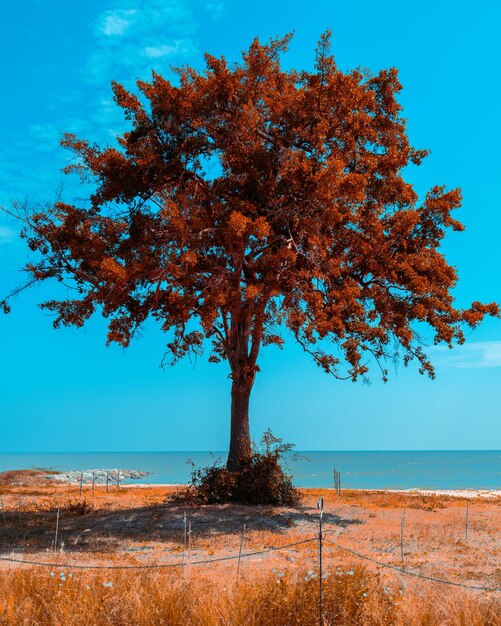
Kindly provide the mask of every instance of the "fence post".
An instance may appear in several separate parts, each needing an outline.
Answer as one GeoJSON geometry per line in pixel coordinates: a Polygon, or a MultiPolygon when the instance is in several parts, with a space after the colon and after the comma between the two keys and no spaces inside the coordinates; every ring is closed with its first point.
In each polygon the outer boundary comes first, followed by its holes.
{"type": "Polygon", "coordinates": [[[18,518],[21,531],[22,531],[23,527],[22,518],[22,505],[20,495],[18,498],[18,518]]]}
{"type": "Polygon", "coordinates": [[[466,502],[466,508],[465,527],[465,540],[469,539],[468,538],[469,518],[469,501],[467,497],[466,502]]]}
{"type": "Polygon", "coordinates": [[[83,471],[81,472],[80,481],[80,499],[82,495],[83,483],[83,471]]]}
{"type": "Polygon", "coordinates": [[[109,472],[107,469],[106,474],[106,491],[108,494],[109,490],[109,472]]]}
{"type": "Polygon", "coordinates": [[[94,496],[95,484],[95,473],[93,470],[92,475],[92,496],[94,496]]]}
{"type": "Polygon", "coordinates": [[[116,483],[117,489],[119,489],[120,479],[120,469],[118,469],[117,472],[117,478],[116,483]]]}
{"type": "Polygon", "coordinates": [[[319,515],[318,554],[319,576],[319,626],[323,626],[323,572],[322,551],[323,547],[322,542],[323,538],[322,531],[323,511],[324,507],[323,498],[321,495],[317,503],[317,508],[319,511],[319,515]]]}
{"type": "Polygon", "coordinates": [[[4,524],[7,529],[7,524],[5,511],[3,502],[3,498],[0,498],[0,504],[2,511],[4,524]]]}
{"type": "Polygon", "coordinates": [[[404,529],[405,525],[406,507],[404,507],[402,516],[401,525],[401,538],[400,536],[401,542],[400,540],[401,553],[402,569],[405,569],[404,550],[404,529]]]}
{"type": "Polygon", "coordinates": [[[187,529],[187,525],[188,523],[186,519],[186,510],[184,513],[183,519],[184,527],[183,542],[184,540],[183,547],[183,555],[181,559],[181,565],[184,565],[184,560],[186,553],[186,547],[187,529]]]}
{"type": "Polygon", "coordinates": [[[245,534],[246,526],[244,523],[242,534],[239,551],[238,561],[236,579],[236,584],[238,585],[241,557],[245,538],[245,534]]]}
{"type": "Polygon", "coordinates": [[[57,510],[56,523],[55,531],[54,548],[54,554],[57,550],[58,535],[59,523],[60,511],[60,507],[59,506],[57,510]]]}
{"type": "Polygon", "coordinates": [[[341,489],[341,485],[340,472],[338,471],[334,468],[334,487],[336,494],[336,495],[340,495],[341,489]]]}

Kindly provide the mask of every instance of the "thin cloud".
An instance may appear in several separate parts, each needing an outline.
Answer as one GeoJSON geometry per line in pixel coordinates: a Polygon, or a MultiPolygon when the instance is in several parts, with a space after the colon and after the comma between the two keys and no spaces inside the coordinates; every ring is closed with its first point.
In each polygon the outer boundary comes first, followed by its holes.
{"type": "MultiPolygon", "coordinates": [[[[152,70],[167,77],[171,76],[171,65],[181,65],[200,58],[198,35],[209,20],[219,19],[225,6],[222,1],[200,0],[144,0],[140,3],[129,0],[108,0],[95,18],[94,45],[81,71],[82,84],[86,83],[98,96],[86,102],[87,119],[93,126],[90,135],[99,143],[108,142],[111,137],[124,131],[123,113],[114,105],[108,104],[111,99],[110,85],[111,79],[123,84],[134,91],[136,79],[151,80],[152,70]]],[[[86,135],[77,128],[70,128],[79,136],[86,135]]]]}
{"type": "Polygon", "coordinates": [[[14,240],[16,234],[14,230],[8,227],[4,226],[0,226],[0,245],[9,243],[14,240]]]}
{"type": "MultiPolygon", "coordinates": [[[[83,79],[91,83],[107,85],[113,79],[130,84],[139,78],[150,78],[152,69],[163,73],[170,70],[165,65],[165,59],[184,62],[191,55],[197,51],[196,35],[201,23],[200,3],[192,0],[144,0],[138,8],[133,8],[125,1],[111,0],[101,14],[96,17],[95,45],[82,74],[83,79]]],[[[207,6],[203,4],[204,14],[208,12],[207,6]]]]}
{"type": "Polygon", "coordinates": [[[222,1],[223,0],[217,1],[219,0],[212,1],[210,0],[206,2],[206,10],[212,17],[216,19],[221,18],[225,14],[226,6],[226,2],[222,1]]]}
{"type": "Polygon", "coordinates": [[[145,47],[143,52],[146,57],[153,58],[159,58],[171,56],[177,54],[191,53],[193,44],[182,39],[176,41],[172,44],[168,44],[156,46],[149,46],[145,47]]]}
{"type": "Polygon", "coordinates": [[[152,69],[167,77],[172,76],[170,66],[193,62],[200,58],[198,36],[209,21],[220,17],[224,4],[219,0],[103,0],[94,18],[92,28],[88,32],[91,38],[88,57],[82,65],[69,90],[51,94],[51,119],[41,120],[28,124],[22,132],[16,129],[6,133],[3,151],[0,155],[0,205],[8,206],[11,200],[20,196],[42,201],[63,183],[65,198],[69,200],[78,199],[81,193],[77,177],[64,177],[59,170],[73,161],[73,155],[59,147],[59,139],[64,132],[71,132],[80,137],[92,139],[101,145],[111,142],[127,128],[122,112],[113,102],[110,85],[113,79],[133,90],[137,79],[150,80],[152,69]],[[30,167],[25,167],[28,154],[30,167]]]}
{"type": "Polygon", "coordinates": [[[106,36],[119,36],[123,35],[131,24],[130,16],[134,15],[136,11],[132,10],[127,11],[120,11],[110,12],[104,15],[103,15],[99,31],[106,36]]]}
{"type": "Polygon", "coordinates": [[[501,341],[485,341],[483,342],[470,342],[450,350],[446,347],[438,346],[431,349],[430,354],[434,360],[437,366],[443,369],[471,369],[501,367],[501,341]]]}

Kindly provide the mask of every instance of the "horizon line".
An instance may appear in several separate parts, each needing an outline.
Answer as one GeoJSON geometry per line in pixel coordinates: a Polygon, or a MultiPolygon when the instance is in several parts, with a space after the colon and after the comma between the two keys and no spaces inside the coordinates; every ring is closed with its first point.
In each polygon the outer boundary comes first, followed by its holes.
{"type": "MultiPolygon", "coordinates": [[[[227,454],[229,450],[209,450],[206,449],[202,450],[104,450],[65,450],[19,451],[0,451],[0,454],[145,454],[198,453],[221,454],[227,454]]],[[[291,450],[291,452],[329,452],[342,453],[346,452],[353,453],[378,452],[501,452],[501,449],[485,449],[480,449],[348,449],[343,450],[331,449],[303,449],[291,450]]]]}

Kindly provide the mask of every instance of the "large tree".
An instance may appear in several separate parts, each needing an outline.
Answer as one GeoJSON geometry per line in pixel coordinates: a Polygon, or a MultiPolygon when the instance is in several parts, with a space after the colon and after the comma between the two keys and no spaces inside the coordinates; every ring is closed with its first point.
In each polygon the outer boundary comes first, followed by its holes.
{"type": "Polygon", "coordinates": [[[273,40],[266,46],[255,40],[238,65],[207,55],[204,73],[188,67],[179,69],[174,83],[154,73],[150,83],[138,81],[139,96],[113,82],[114,97],[130,124],[130,130],[117,138],[118,147],[99,147],[67,133],[61,143],[76,154],[76,161],[65,169],[95,183],[95,190],[85,206],[57,202],[35,213],[22,215],[30,248],[40,254],[27,268],[33,281],[71,279],[75,298],[47,301],[40,306],[56,313],[55,325],[82,325],[98,309],[109,322],[108,341],[127,346],[139,326],[152,316],[170,336],[167,346],[174,362],[191,351],[199,353],[206,342],[211,344],[210,361],[227,360],[231,371],[231,430],[228,469],[236,470],[250,449],[249,404],[261,346],[282,345],[285,328],[327,373],[354,380],[367,374],[370,359],[377,363],[386,379],[385,360],[400,356],[406,364],[416,357],[421,371],[433,376],[432,366],[422,348],[417,331],[422,325],[432,329],[435,343],[463,343],[463,326],[476,326],[486,314],[498,315],[497,305],[474,302],[468,310],[455,309],[451,291],[458,277],[439,250],[446,229],[463,230],[450,212],[461,204],[460,190],[433,187],[422,201],[402,175],[409,164],[419,164],[427,152],[410,147],[397,95],[401,88],[395,68],[370,77],[358,71],[344,73],[335,65],[327,33],[320,38],[313,71],[282,70],[279,60],[291,37],[273,40]]]}

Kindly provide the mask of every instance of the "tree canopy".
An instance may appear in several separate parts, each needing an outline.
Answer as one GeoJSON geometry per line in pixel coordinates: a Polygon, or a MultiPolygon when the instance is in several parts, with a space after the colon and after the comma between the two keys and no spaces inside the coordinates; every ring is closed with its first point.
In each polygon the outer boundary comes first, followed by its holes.
{"type": "Polygon", "coordinates": [[[410,145],[397,96],[401,88],[395,68],[370,76],[359,71],[341,72],[331,53],[328,32],[319,41],[313,70],[281,69],[281,54],[286,50],[290,35],[262,45],[256,38],[237,65],[206,54],[204,72],[187,67],[178,69],[176,82],[154,73],[151,82],[138,81],[138,95],[113,82],[114,99],[130,123],[130,130],[117,138],[118,146],[100,147],[67,133],[61,142],[77,156],[75,162],[65,169],[95,183],[95,190],[85,207],[59,201],[39,212],[24,216],[29,247],[41,255],[27,267],[34,281],[71,279],[76,297],[42,303],[42,307],[56,313],[54,325],[82,325],[98,309],[108,320],[108,341],[127,346],[135,332],[148,317],[154,317],[170,335],[167,347],[174,361],[193,351],[199,353],[208,339],[211,361],[228,360],[234,385],[251,392],[261,345],[283,345],[285,328],[326,372],[355,380],[369,371],[367,356],[379,364],[386,379],[386,359],[400,355],[405,363],[417,358],[422,372],[434,375],[416,328],[424,324],[433,331],[433,342],[463,343],[463,326],[475,327],[486,314],[498,315],[497,305],[474,302],[468,309],[455,308],[452,292],[458,276],[439,249],[446,230],[464,228],[451,214],[461,204],[461,190],[435,186],[421,200],[404,175],[407,165],[419,165],[427,153],[410,145]]]}

